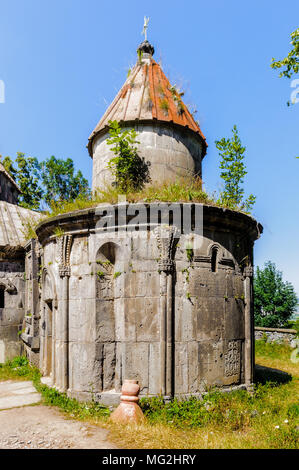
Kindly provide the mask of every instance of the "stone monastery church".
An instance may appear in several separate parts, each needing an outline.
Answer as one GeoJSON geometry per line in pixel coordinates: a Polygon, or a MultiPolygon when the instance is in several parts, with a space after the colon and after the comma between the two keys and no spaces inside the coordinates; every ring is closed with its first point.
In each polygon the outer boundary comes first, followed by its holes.
{"type": "MultiPolygon", "coordinates": [[[[17,206],[19,187],[1,165],[0,167],[0,363],[19,354],[26,354],[32,363],[39,367],[48,384],[80,400],[94,398],[102,403],[117,404],[124,379],[138,379],[142,396],[161,394],[165,397],[200,396],[208,387],[216,386],[222,389],[250,388],[254,379],[253,322],[252,285],[254,241],[261,235],[262,227],[252,217],[242,213],[204,204],[188,203],[167,203],[128,204],[124,201],[114,205],[106,204],[41,220],[38,213],[17,206]],[[28,217],[35,218],[37,238],[25,242],[21,225],[28,217]]],[[[153,58],[154,48],[146,39],[138,48],[138,58],[125,83],[89,137],[88,150],[93,162],[93,191],[112,180],[107,165],[113,154],[107,142],[110,120],[117,120],[123,128],[135,128],[138,134],[138,153],[150,164],[150,175],[153,182],[174,181],[179,177],[202,176],[202,163],[207,147],[205,137],[175,87],[171,86],[161,67],[153,58]]]]}

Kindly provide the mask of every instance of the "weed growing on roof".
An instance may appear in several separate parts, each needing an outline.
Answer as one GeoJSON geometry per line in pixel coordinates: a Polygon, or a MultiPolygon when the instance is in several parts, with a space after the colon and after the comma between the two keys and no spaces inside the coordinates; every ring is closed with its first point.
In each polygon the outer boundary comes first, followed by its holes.
{"type": "Polygon", "coordinates": [[[115,179],[113,185],[117,188],[120,193],[125,193],[129,191],[137,191],[142,189],[146,183],[151,181],[149,171],[150,162],[146,162],[144,158],[140,158],[137,151],[137,144],[140,144],[137,140],[137,132],[133,129],[123,131],[117,121],[109,121],[109,131],[110,137],[107,142],[115,156],[108,163],[108,167],[115,179]]]}
{"type": "MultiPolygon", "coordinates": [[[[146,203],[163,202],[167,203],[180,202],[186,202],[201,203],[207,205],[232,209],[215,194],[210,195],[202,190],[202,181],[199,177],[181,178],[177,177],[176,181],[165,181],[161,183],[152,183],[139,190],[133,190],[129,189],[125,194],[127,203],[146,203]]],[[[51,210],[44,214],[42,219],[43,221],[56,216],[90,208],[94,208],[101,204],[107,203],[116,205],[119,201],[120,190],[116,187],[107,185],[97,189],[94,193],[92,197],[80,197],[72,201],[64,201],[56,202],[51,205],[51,210]]],[[[29,221],[26,232],[24,229],[24,235],[26,239],[36,238],[35,228],[37,224],[36,221],[29,221]]],[[[246,213],[245,211],[236,206],[234,210],[246,213]]]]}
{"type": "Polygon", "coordinates": [[[159,105],[160,107],[163,111],[166,116],[168,113],[169,108],[169,104],[167,100],[164,97],[162,100],[161,98],[159,105]]]}

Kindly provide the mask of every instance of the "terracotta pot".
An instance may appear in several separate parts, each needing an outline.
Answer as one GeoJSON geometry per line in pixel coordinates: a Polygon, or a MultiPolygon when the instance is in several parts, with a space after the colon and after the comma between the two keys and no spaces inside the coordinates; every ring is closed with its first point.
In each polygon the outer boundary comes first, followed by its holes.
{"type": "Polygon", "coordinates": [[[137,381],[135,380],[125,380],[123,385],[122,388],[122,394],[120,399],[122,403],[123,402],[129,403],[131,402],[138,403],[139,401],[139,396],[140,386],[139,386],[137,381]]]}
{"type": "Polygon", "coordinates": [[[122,389],[122,394],[120,398],[121,402],[114,412],[111,414],[110,419],[114,422],[119,422],[124,423],[133,422],[138,423],[145,419],[142,411],[138,404],[139,399],[138,395],[140,390],[140,386],[136,380],[125,380],[122,389]]]}

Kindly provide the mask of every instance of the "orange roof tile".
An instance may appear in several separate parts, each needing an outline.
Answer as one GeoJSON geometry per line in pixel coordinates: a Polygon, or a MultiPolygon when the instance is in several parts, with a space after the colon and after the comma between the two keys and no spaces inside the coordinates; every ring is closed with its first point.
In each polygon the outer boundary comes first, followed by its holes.
{"type": "Polygon", "coordinates": [[[94,137],[109,126],[108,122],[115,119],[119,122],[156,120],[162,122],[169,122],[187,128],[200,136],[204,146],[204,156],[207,146],[206,140],[198,124],[194,119],[175,87],[172,87],[162,70],[159,64],[156,63],[150,54],[146,54],[150,57],[149,60],[139,61],[132,70],[123,86],[111,104],[106,111],[89,138],[88,149],[92,157],[92,142],[94,137]]]}

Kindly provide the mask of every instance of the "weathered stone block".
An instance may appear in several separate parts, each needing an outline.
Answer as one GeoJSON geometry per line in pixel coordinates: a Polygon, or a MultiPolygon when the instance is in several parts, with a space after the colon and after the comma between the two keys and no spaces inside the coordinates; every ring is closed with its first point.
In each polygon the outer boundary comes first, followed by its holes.
{"type": "Polygon", "coordinates": [[[188,344],[186,343],[176,342],[175,349],[175,390],[176,394],[183,394],[188,393],[188,344]]]}
{"type": "Polygon", "coordinates": [[[183,341],[191,341],[197,339],[197,316],[196,312],[198,307],[194,302],[197,300],[191,298],[187,298],[185,293],[184,296],[175,298],[175,335],[176,341],[182,342],[183,341]]]}
{"type": "Polygon", "coordinates": [[[198,296],[199,298],[204,297],[217,297],[224,298],[226,295],[226,277],[225,272],[214,272],[216,273],[209,272],[205,272],[204,276],[199,272],[195,268],[194,270],[190,269],[189,272],[189,291],[191,295],[198,296]]]}
{"type": "Polygon", "coordinates": [[[16,326],[22,323],[23,318],[24,314],[24,308],[10,307],[8,308],[0,309],[0,326],[9,326],[14,325],[16,326]]]}
{"type": "MultiPolygon", "coordinates": [[[[95,341],[97,333],[96,324],[96,303],[94,299],[82,299],[78,300],[71,300],[69,303],[69,333],[70,341],[81,341],[85,342],[95,341]]],[[[64,339],[66,334],[65,329],[65,325],[62,314],[58,320],[59,314],[59,310],[58,308],[57,319],[57,328],[54,335],[59,339],[64,339]]],[[[61,308],[60,312],[62,312],[61,308]]]]}
{"type": "Polygon", "coordinates": [[[188,357],[188,393],[194,393],[194,394],[199,392],[199,384],[198,377],[199,373],[198,356],[198,342],[196,341],[191,341],[193,342],[188,342],[187,345],[188,351],[187,349],[188,357]]]}
{"type": "Polygon", "coordinates": [[[96,299],[96,341],[102,342],[115,341],[115,323],[114,300],[106,300],[96,299]]]}
{"type": "Polygon", "coordinates": [[[197,315],[197,341],[205,341],[209,340],[218,341],[222,338],[224,327],[225,299],[212,297],[208,298],[207,297],[203,297],[198,299],[197,315]]]}
{"type": "Polygon", "coordinates": [[[149,344],[149,385],[148,394],[161,394],[160,366],[160,343],[154,342],[149,344]]]}
{"type": "Polygon", "coordinates": [[[228,338],[232,337],[238,339],[243,339],[245,336],[245,324],[244,326],[245,312],[244,301],[241,299],[229,298],[225,303],[224,333],[224,337],[228,338]]]}
{"type": "Polygon", "coordinates": [[[71,256],[70,261],[71,265],[79,265],[86,263],[88,251],[88,237],[81,236],[81,237],[74,238],[73,242],[72,243],[71,256]]]}
{"type": "Polygon", "coordinates": [[[70,300],[86,298],[87,299],[94,299],[96,295],[95,283],[95,279],[90,274],[86,275],[81,274],[79,277],[71,275],[69,282],[69,296],[70,300]]]}
{"type": "Polygon", "coordinates": [[[94,343],[85,343],[71,342],[69,346],[70,356],[69,367],[70,365],[70,383],[72,384],[71,389],[75,391],[83,391],[90,392],[95,389],[96,390],[98,378],[96,350],[94,343]]]}
{"type": "Polygon", "coordinates": [[[198,352],[199,382],[202,389],[207,386],[216,385],[221,386],[223,383],[223,341],[212,342],[214,341],[203,341],[198,343],[198,352]]]}
{"type": "Polygon", "coordinates": [[[116,299],[114,302],[115,325],[115,337],[116,341],[123,341],[125,332],[124,329],[124,303],[123,299],[116,299]]]}
{"type": "Polygon", "coordinates": [[[149,350],[149,343],[124,343],[123,346],[122,374],[123,380],[128,379],[137,380],[140,386],[140,393],[144,394],[148,393],[148,372],[149,350]]]}
{"type": "Polygon", "coordinates": [[[159,340],[159,322],[160,318],[159,313],[159,298],[145,298],[138,302],[140,309],[135,312],[136,330],[137,337],[137,341],[146,341],[150,342],[159,340]]]}
{"type": "Polygon", "coordinates": [[[234,289],[233,293],[234,297],[238,297],[239,298],[243,296],[244,296],[244,281],[242,276],[240,275],[236,275],[234,276],[233,277],[233,283],[234,289]]]}
{"type": "Polygon", "coordinates": [[[153,273],[135,272],[126,274],[126,282],[125,295],[129,297],[155,297],[159,296],[160,292],[160,277],[157,271],[153,273]]]}
{"type": "Polygon", "coordinates": [[[104,343],[103,360],[103,390],[106,391],[114,389],[115,385],[115,376],[116,354],[116,347],[115,343],[104,343]]]}

